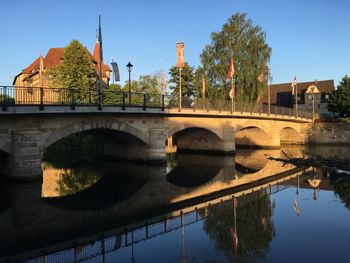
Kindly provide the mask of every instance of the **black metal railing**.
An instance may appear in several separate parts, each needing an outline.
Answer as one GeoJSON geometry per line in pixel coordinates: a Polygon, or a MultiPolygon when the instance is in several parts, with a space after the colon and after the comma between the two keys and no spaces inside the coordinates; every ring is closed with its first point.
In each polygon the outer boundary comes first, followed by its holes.
{"type": "MultiPolygon", "coordinates": [[[[296,115],[295,109],[273,105],[269,107],[265,104],[246,103],[234,102],[230,100],[214,99],[205,99],[193,97],[181,97],[181,109],[179,108],[180,102],[178,97],[171,95],[142,93],[138,92],[124,92],[105,89],[101,95],[101,99],[97,89],[59,88],[38,87],[0,86],[0,104],[3,111],[6,111],[8,107],[31,105],[38,105],[39,109],[43,110],[45,106],[71,106],[72,110],[77,106],[96,106],[100,108],[107,106],[115,106],[120,107],[124,110],[129,107],[138,107],[144,110],[148,108],[171,109],[199,111],[210,112],[215,111],[221,113],[261,114],[276,115],[295,117],[296,115]]],[[[298,117],[311,119],[311,112],[299,110],[298,117]]]]}

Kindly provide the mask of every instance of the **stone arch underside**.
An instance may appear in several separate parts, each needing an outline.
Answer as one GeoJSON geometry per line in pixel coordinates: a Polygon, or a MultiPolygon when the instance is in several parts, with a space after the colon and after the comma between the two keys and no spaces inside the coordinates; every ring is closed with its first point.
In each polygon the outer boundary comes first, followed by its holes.
{"type": "Polygon", "coordinates": [[[43,141],[40,148],[44,149],[61,139],[73,134],[86,131],[102,129],[115,131],[119,131],[133,136],[138,139],[145,144],[149,144],[149,136],[148,132],[143,131],[129,124],[116,121],[101,121],[97,120],[92,122],[84,122],[84,121],[73,124],[67,125],[61,128],[56,129],[56,130],[48,135],[43,141]]]}
{"type": "Polygon", "coordinates": [[[0,168],[1,166],[0,172],[0,176],[9,176],[10,174],[10,150],[11,150],[9,142],[4,138],[0,138],[0,168]]]}
{"type": "Polygon", "coordinates": [[[188,152],[204,153],[213,154],[225,154],[234,152],[234,141],[227,141],[223,140],[223,134],[222,130],[209,128],[207,127],[191,125],[178,126],[173,128],[168,131],[168,136],[172,136],[173,143],[177,146],[177,152],[183,153],[188,152]]]}
{"type": "Polygon", "coordinates": [[[304,144],[303,136],[295,129],[291,127],[286,127],[280,130],[280,139],[281,145],[297,145],[304,144]]]}
{"type": "Polygon", "coordinates": [[[249,126],[237,130],[235,134],[235,142],[237,147],[248,148],[279,148],[280,146],[279,136],[276,136],[272,131],[268,131],[268,132],[261,128],[256,126],[249,126]]]}
{"type": "Polygon", "coordinates": [[[3,153],[10,154],[11,152],[11,148],[10,141],[6,138],[0,137],[0,151],[5,152],[3,153]]]}

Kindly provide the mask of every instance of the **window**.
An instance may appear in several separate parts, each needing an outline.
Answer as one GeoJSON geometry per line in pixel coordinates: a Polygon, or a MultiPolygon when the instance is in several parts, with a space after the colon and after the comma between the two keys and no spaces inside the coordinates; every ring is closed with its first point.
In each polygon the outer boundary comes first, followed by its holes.
{"type": "Polygon", "coordinates": [[[312,95],[309,95],[307,96],[308,100],[312,100],[312,95]]]}
{"type": "Polygon", "coordinates": [[[329,99],[329,94],[325,94],[325,99],[329,99]]]}

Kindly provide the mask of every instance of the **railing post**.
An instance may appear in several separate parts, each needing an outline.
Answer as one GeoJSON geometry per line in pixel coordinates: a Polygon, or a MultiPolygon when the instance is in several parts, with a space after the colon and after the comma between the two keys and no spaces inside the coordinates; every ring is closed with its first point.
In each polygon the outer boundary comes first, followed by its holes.
{"type": "Polygon", "coordinates": [[[162,103],[161,110],[164,111],[165,105],[165,97],[163,93],[162,98],[162,103]]]}
{"type": "Polygon", "coordinates": [[[8,99],[7,91],[7,87],[5,85],[3,88],[3,95],[2,93],[3,97],[2,110],[5,111],[7,111],[8,99]]]}
{"type": "Polygon", "coordinates": [[[71,98],[71,110],[75,110],[75,98],[74,89],[70,88],[69,91],[71,98]]]}
{"type": "Polygon", "coordinates": [[[122,96],[122,110],[125,110],[125,94],[123,91],[122,96]]]}
{"type": "Polygon", "coordinates": [[[146,93],[143,93],[143,109],[145,112],[146,108],[146,93]]]}
{"type": "Polygon", "coordinates": [[[40,87],[40,101],[39,110],[43,110],[44,108],[43,104],[43,100],[44,92],[43,87],[40,87]]]}

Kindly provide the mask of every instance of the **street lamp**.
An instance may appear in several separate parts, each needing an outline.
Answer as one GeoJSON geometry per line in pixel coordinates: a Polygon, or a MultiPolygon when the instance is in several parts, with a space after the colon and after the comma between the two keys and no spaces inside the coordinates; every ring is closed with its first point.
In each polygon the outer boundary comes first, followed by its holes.
{"type": "Polygon", "coordinates": [[[133,66],[130,62],[130,60],[126,66],[129,73],[129,105],[131,105],[131,73],[133,66]]]}

